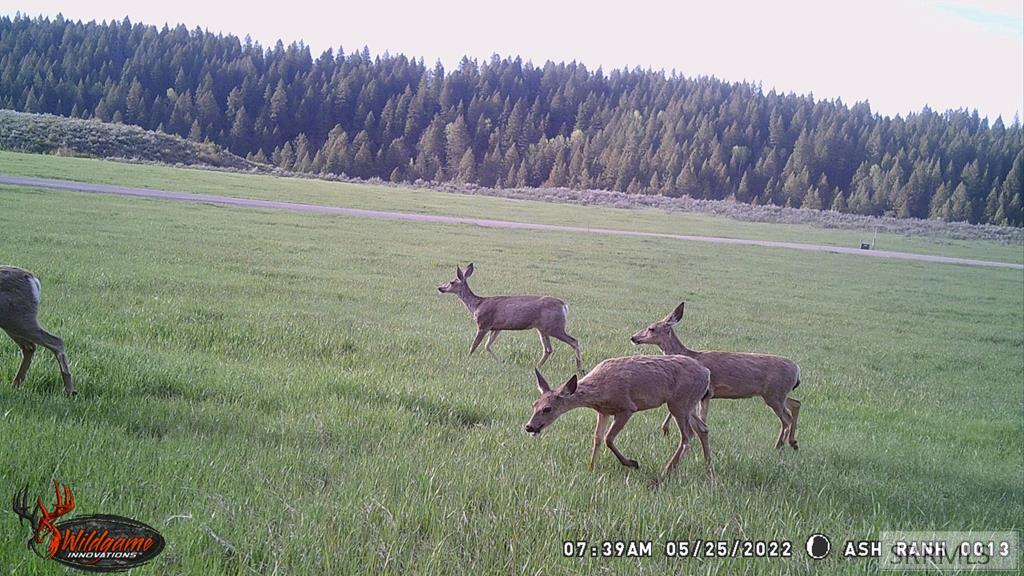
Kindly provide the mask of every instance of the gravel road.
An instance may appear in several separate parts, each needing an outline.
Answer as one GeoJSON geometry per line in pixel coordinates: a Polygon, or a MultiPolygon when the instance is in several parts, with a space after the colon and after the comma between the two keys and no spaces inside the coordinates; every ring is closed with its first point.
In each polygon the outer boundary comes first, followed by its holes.
{"type": "Polygon", "coordinates": [[[594,228],[427,214],[372,210],[293,203],[193,193],[178,192],[59,180],[0,175],[0,184],[117,195],[196,203],[205,203],[226,206],[339,215],[343,216],[421,222],[474,225],[488,227],[641,237],[663,238],[683,241],[756,246],[854,255],[859,256],[974,266],[997,267],[1024,270],[1023,264],[879,250],[862,250],[858,248],[763,240],[672,234],[666,233],[594,228]]]}

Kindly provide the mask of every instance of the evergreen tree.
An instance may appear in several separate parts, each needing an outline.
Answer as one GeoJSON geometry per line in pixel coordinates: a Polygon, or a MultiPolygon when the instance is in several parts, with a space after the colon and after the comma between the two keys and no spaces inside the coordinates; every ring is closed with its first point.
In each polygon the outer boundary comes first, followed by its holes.
{"type": "Polygon", "coordinates": [[[1024,173],[1024,132],[1020,123],[986,122],[970,111],[923,112],[892,118],[875,114],[865,102],[849,106],[805,96],[762,91],[759,86],[643,70],[590,71],[576,63],[548,63],[538,68],[517,58],[496,58],[480,63],[467,58],[452,71],[401,56],[325,52],[315,61],[306,45],[279,43],[267,50],[256,43],[179,26],[159,28],[122,21],[97,24],[14,15],[0,18],[0,107],[130,123],[226,146],[233,152],[294,169],[387,178],[451,180],[510,186],[532,185],[611,189],[808,207],[837,208],[860,214],[965,219],[1016,226],[1024,225],[1020,207],[1024,173]],[[472,170],[463,162],[471,150],[472,170]]]}
{"type": "Polygon", "coordinates": [[[964,222],[969,221],[973,213],[973,208],[968,193],[968,186],[962,181],[954,191],[948,202],[949,206],[948,220],[953,221],[957,221],[964,222]]]}
{"type": "Polygon", "coordinates": [[[837,187],[833,193],[833,199],[830,208],[830,210],[841,213],[847,212],[847,205],[845,197],[841,191],[837,187]]]}

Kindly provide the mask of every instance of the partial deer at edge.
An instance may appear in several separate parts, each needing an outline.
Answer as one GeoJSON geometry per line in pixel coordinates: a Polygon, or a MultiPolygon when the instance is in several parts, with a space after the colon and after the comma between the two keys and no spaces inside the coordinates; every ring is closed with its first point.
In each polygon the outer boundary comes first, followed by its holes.
{"type": "Polygon", "coordinates": [[[43,329],[38,322],[37,316],[41,292],[41,283],[34,275],[23,269],[12,267],[0,267],[0,328],[12,338],[22,351],[22,362],[12,384],[17,388],[23,382],[30,366],[37,346],[42,346],[52,352],[57,360],[64,386],[64,390],[67,395],[76,394],[62,339],[43,329]]]}
{"type": "Polygon", "coordinates": [[[501,364],[501,360],[490,348],[501,331],[537,329],[544,351],[537,367],[543,366],[553,351],[550,338],[553,337],[566,343],[574,349],[577,371],[583,372],[580,343],[564,330],[569,308],[562,300],[549,296],[524,295],[483,297],[476,295],[470,288],[467,281],[474,271],[474,266],[471,262],[463,272],[457,265],[455,278],[436,289],[441,293],[452,293],[457,295],[467,307],[477,324],[477,333],[469,351],[471,355],[487,335],[485,349],[501,364]]]}
{"type": "MultiPolygon", "coordinates": [[[[781,428],[775,448],[780,448],[787,441],[794,450],[798,448],[796,432],[800,401],[788,396],[800,383],[800,368],[793,360],[775,355],[713,351],[694,351],[683,345],[672,328],[682,319],[685,303],[681,303],[675,310],[663,319],[634,334],[630,340],[635,344],[655,344],[666,354],[687,356],[697,360],[711,371],[711,398],[743,399],[760,395],[781,421],[781,428]]],[[[701,416],[706,422],[709,402],[705,400],[701,402],[701,416]]],[[[671,413],[662,424],[662,432],[667,434],[671,413]]]]}

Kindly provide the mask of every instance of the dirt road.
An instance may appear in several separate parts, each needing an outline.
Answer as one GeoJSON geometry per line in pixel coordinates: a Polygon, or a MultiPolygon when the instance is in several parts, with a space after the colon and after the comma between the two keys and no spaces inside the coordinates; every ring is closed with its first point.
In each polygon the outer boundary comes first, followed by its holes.
{"type": "Polygon", "coordinates": [[[342,215],[342,216],[454,224],[467,224],[488,227],[641,237],[664,238],[684,241],[757,246],[855,255],[860,256],[975,266],[996,267],[1024,270],[1024,265],[1012,263],[878,250],[861,250],[857,248],[775,241],[687,235],[665,233],[580,227],[450,216],[360,209],[294,203],[126,187],[58,180],[0,175],[0,184],[57,189],[90,193],[97,193],[196,203],[206,203],[226,206],[342,215]]]}

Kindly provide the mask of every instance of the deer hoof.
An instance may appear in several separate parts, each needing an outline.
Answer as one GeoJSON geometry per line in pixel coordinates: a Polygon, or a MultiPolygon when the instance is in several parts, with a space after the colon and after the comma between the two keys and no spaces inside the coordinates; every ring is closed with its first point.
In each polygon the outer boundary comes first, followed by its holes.
{"type": "Polygon", "coordinates": [[[635,469],[639,469],[639,465],[637,461],[632,459],[627,459],[623,464],[627,467],[635,469]]]}

